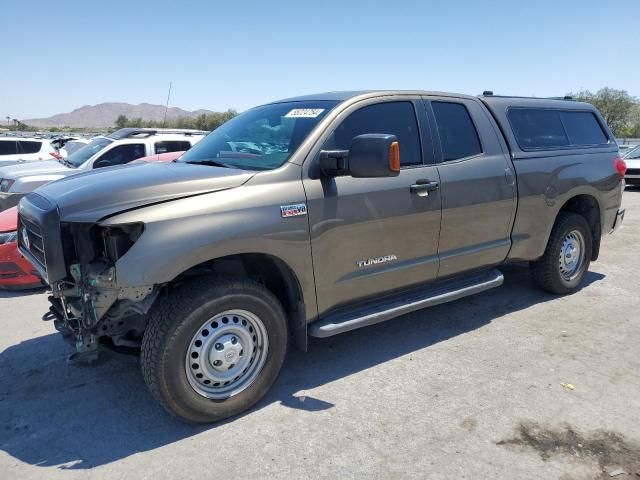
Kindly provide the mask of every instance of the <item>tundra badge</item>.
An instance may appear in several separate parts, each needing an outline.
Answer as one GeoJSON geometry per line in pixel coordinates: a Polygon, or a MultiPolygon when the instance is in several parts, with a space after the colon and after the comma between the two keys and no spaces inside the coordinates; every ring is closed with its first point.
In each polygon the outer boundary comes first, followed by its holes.
{"type": "Polygon", "coordinates": [[[383,256],[371,258],[364,260],[360,260],[356,262],[359,268],[367,267],[368,266],[398,260],[397,255],[393,254],[383,256]]]}

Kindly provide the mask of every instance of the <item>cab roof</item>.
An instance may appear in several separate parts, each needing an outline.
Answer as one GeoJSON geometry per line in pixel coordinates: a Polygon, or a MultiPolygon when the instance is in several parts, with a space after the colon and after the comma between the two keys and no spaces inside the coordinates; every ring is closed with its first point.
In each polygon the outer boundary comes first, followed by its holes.
{"type": "Polygon", "coordinates": [[[452,97],[473,99],[478,98],[473,96],[461,94],[433,91],[411,90],[360,90],[356,91],[341,91],[327,92],[294,97],[280,100],[268,103],[274,104],[278,103],[293,102],[326,101],[336,101],[341,102],[349,100],[356,97],[366,98],[393,95],[410,95],[433,96],[448,96],[452,97]]]}

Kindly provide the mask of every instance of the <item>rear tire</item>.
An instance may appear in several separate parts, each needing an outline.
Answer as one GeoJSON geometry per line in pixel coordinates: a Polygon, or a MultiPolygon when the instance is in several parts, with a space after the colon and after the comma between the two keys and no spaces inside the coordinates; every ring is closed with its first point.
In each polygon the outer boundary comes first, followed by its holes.
{"type": "Polygon", "coordinates": [[[151,393],[168,412],[190,422],[205,423],[219,421],[249,409],[267,393],[279,374],[286,354],[288,342],[287,322],[282,306],[273,294],[259,283],[247,279],[228,277],[201,277],[181,285],[155,305],[142,341],[141,362],[143,376],[151,393]]]}
{"type": "Polygon", "coordinates": [[[575,292],[579,287],[589,267],[592,254],[592,239],[590,227],[585,218],[577,214],[566,212],[560,212],[552,230],[544,255],[539,259],[530,263],[531,274],[536,284],[543,290],[556,294],[567,294],[575,292]]]}

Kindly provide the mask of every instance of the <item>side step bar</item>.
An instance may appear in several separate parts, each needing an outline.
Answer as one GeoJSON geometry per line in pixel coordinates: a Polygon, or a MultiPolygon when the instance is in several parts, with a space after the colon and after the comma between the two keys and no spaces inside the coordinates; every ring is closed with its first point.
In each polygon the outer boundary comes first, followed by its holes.
{"type": "Polygon", "coordinates": [[[384,299],[372,301],[357,308],[353,308],[336,312],[318,320],[309,326],[309,335],[316,337],[328,337],[348,331],[382,322],[413,311],[449,302],[502,285],[504,278],[500,271],[494,269],[465,277],[463,280],[451,280],[438,284],[428,286],[402,295],[384,299]]]}

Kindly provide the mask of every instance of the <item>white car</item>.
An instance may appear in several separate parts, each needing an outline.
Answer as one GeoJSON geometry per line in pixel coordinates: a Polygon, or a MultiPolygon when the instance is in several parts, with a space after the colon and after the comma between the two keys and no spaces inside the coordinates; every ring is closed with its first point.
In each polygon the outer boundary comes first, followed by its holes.
{"type": "Polygon", "coordinates": [[[623,155],[623,159],[627,166],[627,170],[625,176],[625,184],[630,185],[636,186],[640,185],[640,144],[632,149],[627,151],[623,155]]]}
{"type": "Polygon", "coordinates": [[[4,210],[16,205],[22,196],[47,183],[72,175],[99,168],[122,165],[142,157],[176,151],[185,151],[209,133],[197,130],[171,129],[124,128],[104,136],[96,137],[89,143],[64,159],[38,162],[23,162],[5,166],[0,161],[0,211],[4,210]]]}
{"type": "Polygon", "coordinates": [[[0,137],[0,166],[9,162],[14,162],[18,160],[49,160],[54,156],[51,154],[56,152],[49,140],[45,139],[37,138],[9,137],[0,137]]]}

